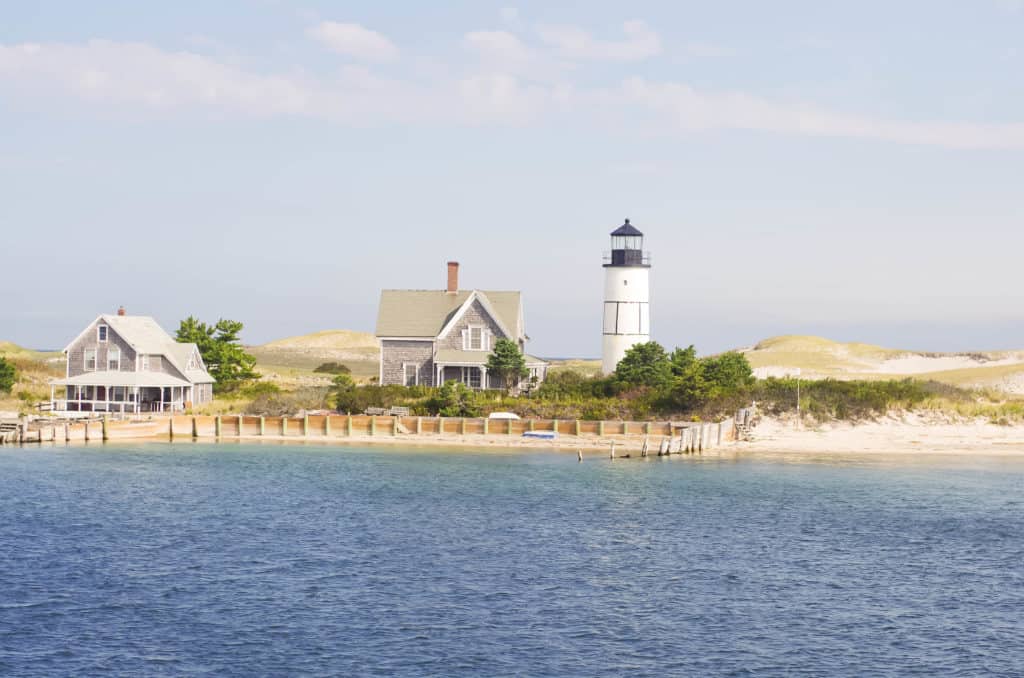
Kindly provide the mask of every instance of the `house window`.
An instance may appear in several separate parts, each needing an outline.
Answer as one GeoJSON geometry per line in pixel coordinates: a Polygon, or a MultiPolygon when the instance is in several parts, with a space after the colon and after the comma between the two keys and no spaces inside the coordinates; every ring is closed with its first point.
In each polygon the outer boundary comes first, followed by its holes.
{"type": "Polygon", "coordinates": [[[120,371],[120,351],[118,347],[113,347],[108,350],[107,359],[107,369],[111,371],[120,371]]]}
{"type": "Polygon", "coordinates": [[[197,359],[196,358],[196,354],[192,353],[188,359],[187,368],[189,370],[194,370],[198,369],[197,359]]]}
{"type": "Polygon", "coordinates": [[[140,371],[149,371],[150,367],[149,355],[142,355],[140,360],[141,364],[140,371]]]}
{"type": "Polygon", "coordinates": [[[104,325],[99,325],[97,328],[97,337],[99,342],[106,342],[108,339],[108,326],[104,325]]]}
{"type": "Polygon", "coordinates": [[[419,364],[403,363],[403,384],[406,386],[413,386],[418,385],[418,378],[419,364]]]}
{"type": "Polygon", "coordinates": [[[475,367],[462,367],[462,380],[465,385],[471,388],[480,388],[481,384],[481,373],[479,368],[475,367]]]}
{"type": "Polygon", "coordinates": [[[126,387],[122,386],[115,386],[111,388],[111,400],[117,402],[122,402],[126,401],[126,387]]]}
{"type": "Polygon", "coordinates": [[[96,349],[85,349],[84,354],[84,371],[95,371],[97,363],[97,353],[96,349]]]}
{"type": "Polygon", "coordinates": [[[471,326],[463,331],[463,349],[467,350],[482,351],[489,350],[489,332],[486,327],[478,326],[471,326]]]}

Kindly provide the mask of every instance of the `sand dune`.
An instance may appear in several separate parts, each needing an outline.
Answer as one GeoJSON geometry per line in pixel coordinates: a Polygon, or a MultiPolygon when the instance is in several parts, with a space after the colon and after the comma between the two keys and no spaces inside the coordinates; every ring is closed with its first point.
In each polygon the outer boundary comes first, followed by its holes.
{"type": "Polygon", "coordinates": [[[759,378],[793,376],[798,368],[805,378],[871,379],[908,377],[927,378],[963,387],[992,388],[1012,393],[1024,393],[1024,351],[937,353],[902,350],[857,343],[841,343],[818,337],[800,336],[787,336],[768,339],[744,351],[759,378]]]}

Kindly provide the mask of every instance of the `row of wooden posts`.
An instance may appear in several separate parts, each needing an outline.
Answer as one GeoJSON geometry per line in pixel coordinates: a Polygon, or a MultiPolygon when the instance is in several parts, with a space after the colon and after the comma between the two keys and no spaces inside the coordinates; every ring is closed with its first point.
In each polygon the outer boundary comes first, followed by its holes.
{"type": "MultiPolygon", "coordinates": [[[[685,425],[647,422],[615,422],[621,430],[611,435],[642,434],[646,436],[642,456],[647,456],[648,438],[662,431],[663,437],[657,454],[690,451],[699,451],[720,445],[732,422],[728,421],[719,424],[694,423],[685,425]]],[[[32,437],[27,421],[20,421],[17,427],[0,438],[0,442],[31,442],[58,441],[58,430],[66,442],[72,440],[72,426],[82,425],[82,435],[74,438],[89,441],[98,435],[100,441],[110,440],[110,429],[107,417],[97,420],[87,420],[73,423],[66,421],[41,424],[32,437]]],[[[267,435],[267,420],[264,416],[218,415],[213,418],[213,436],[219,438],[228,435],[243,437],[245,424],[258,423],[258,436],[267,435]],[[235,429],[227,434],[226,429],[235,429]]],[[[416,417],[412,430],[406,427],[399,417],[383,417],[388,421],[384,427],[378,425],[377,417],[369,416],[360,428],[370,435],[424,434],[424,417],[416,417]]],[[[185,425],[185,430],[175,429],[176,418],[180,427],[182,417],[168,417],[167,434],[172,439],[176,436],[200,437],[204,428],[208,431],[209,419],[200,427],[199,417],[191,416],[185,425]]],[[[467,418],[438,418],[436,420],[436,432],[467,434],[467,418]],[[446,422],[456,424],[450,429],[446,426],[446,422]]],[[[544,430],[559,431],[560,423],[569,424],[568,428],[577,436],[581,436],[581,423],[578,419],[573,422],[544,421],[544,430]]],[[[290,421],[288,417],[273,417],[273,422],[281,427],[270,435],[289,435],[290,421]]],[[[299,436],[311,435],[310,416],[305,416],[297,420],[299,436]]],[[[332,437],[332,416],[323,416],[322,430],[316,432],[325,437],[332,437]]],[[[344,415],[344,431],[346,436],[354,436],[353,415],[344,415]]],[[[538,430],[536,420],[522,420],[521,430],[526,431],[538,430]]],[[[478,421],[473,427],[484,434],[489,434],[489,419],[482,419],[482,428],[478,421]]],[[[598,421],[596,428],[597,435],[603,438],[606,434],[604,421],[598,421]]],[[[515,435],[510,421],[504,421],[502,434],[515,435]]]]}

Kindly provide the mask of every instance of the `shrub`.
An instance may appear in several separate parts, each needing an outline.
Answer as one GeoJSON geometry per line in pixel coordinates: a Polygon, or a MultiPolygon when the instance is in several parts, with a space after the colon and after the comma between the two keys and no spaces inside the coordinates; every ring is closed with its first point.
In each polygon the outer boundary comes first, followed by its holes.
{"type": "Polygon", "coordinates": [[[16,370],[14,365],[4,357],[0,356],[0,393],[10,393],[16,380],[17,376],[16,370]]]}
{"type": "Polygon", "coordinates": [[[338,362],[324,362],[313,370],[316,373],[322,373],[338,375],[347,375],[351,374],[351,369],[347,366],[338,362]]]}

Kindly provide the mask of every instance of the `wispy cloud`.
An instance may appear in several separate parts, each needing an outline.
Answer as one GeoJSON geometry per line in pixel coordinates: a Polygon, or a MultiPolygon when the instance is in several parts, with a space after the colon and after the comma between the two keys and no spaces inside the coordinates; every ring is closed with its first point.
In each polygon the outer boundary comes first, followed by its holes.
{"type": "Polygon", "coordinates": [[[625,40],[600,40],[584,29],[574,26],[556,26],[546,25],[538,27],[538,33],[542,41],[556,49],[567,58],[586,60],[600,60],[629,62],[643,60],[660,53],[662,49],[660,37],[644,21],[632,20],[624,23],[623,28],[625,35],[625,40]]]}
{"type": "Polygon", "coordinates": [[[323,21],[308,30],[306,34],[322,43],[333,51],[356,59],[375,62],[387,62],[397,60],[400,50],[387,38],[379,33],[354,23],[343,23],[331,21],[323,21]]]}
{"type": "Polygon", "coordinates": [[[882,119],[827,110],[809,105],[781,103],[743,93],[710,93],[697,90],[684,84],[651,81],[641,78],[632,78],[623,85],[631,100],[643,102],[664,114],[680,128],[685,130],[740,129],[809,136],[860,138],[960,149],[1024,149],[1024,123],[990,124],[934,121],[903,121],[882,119]]]}
{"type": "MultiPolygon", "coordinates": [[[[959,149],[1024,149],[1024,123],[988,123],[894,120],[836,111],[806,103],[777,101],[747,93],[702,90],[685,83],[634,77],[609,86],[583,86],[565,78],[542,79],[533,75],[545,56],[509,33],[478,31],[465,36],[466,45],[480,55],[480,61],[460,69],[443,69],[429,77],[385,77],[368,67],[348,65],[329,78],[298,70],[268,74],[192,52],[163,50],[148,44],[101,41],[71,44],[63,43],[0,45],[0,93],[25,106],[73,98],[101,110],[269,117],[286,116],[324,119],[343,124],[467,124],[516,125],[539,124],[557,115],[578,125],[608,124],[608,111],[621,111],[620,101],[631,101],[632,111],[643,116],[652,135],[720,129],[739,129],[791,135],[867,139],[959,149]]],[[[635,120],[622,120],[623,127],[635,125],[635,120]]]]}

